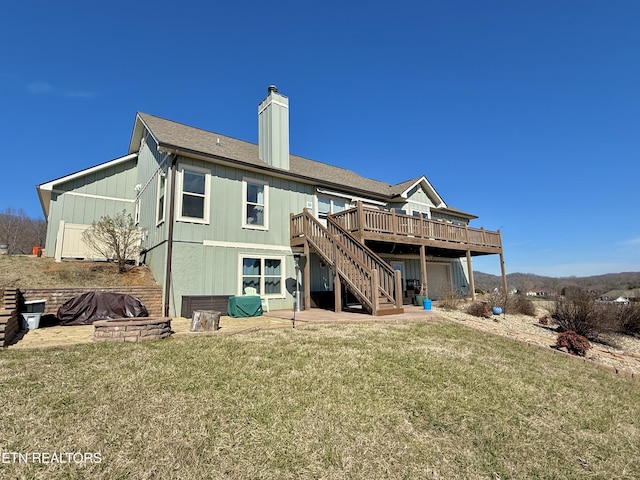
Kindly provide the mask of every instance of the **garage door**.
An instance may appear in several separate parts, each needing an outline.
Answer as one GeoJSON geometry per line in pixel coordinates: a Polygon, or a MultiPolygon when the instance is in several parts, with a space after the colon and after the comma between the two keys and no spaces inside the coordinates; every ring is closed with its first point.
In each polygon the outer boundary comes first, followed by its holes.
{"type": "Polygon", "coordinates": [[[428,291],[430,298],[435,299],[441,298],[448,292],[452,290],[451,282],[450,265],[442,263],[431,263],[427,262],[427,277],[428,291]]]}

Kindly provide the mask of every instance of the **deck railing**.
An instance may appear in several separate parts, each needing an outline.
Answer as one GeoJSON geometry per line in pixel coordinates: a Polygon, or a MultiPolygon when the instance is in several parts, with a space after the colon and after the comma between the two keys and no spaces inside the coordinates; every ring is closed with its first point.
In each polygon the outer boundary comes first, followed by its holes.
{"type": "Polygon", "coordinates": [[[379,295],[386,298],[387,302],[402,305],[402,298],[401,294],[396,287],[396,271],[373,252],[355,239],[339,224],[330,216],[328,218],[327,229],[334,238],[339,238],[342,243],[346,246],[351,255],[358,259],[364,265],[371,270],[376,270],[378,274],[379,295]],[[399,292],[400,296],[396,298],[399,292]]]}
{"type": "Polygon", "coordinates": [[[366,238],[366,233],[394,235],[454,243],[480,247],[501,248],[501,237],[499,231],[489,231],[482,228],[478,229],[443,221],[402,214],[391,211],[383,211],[359,206],[355,208],[334,214],[331,217],[346,230],[353,234],[363,233],[366,238]]]}
{"type": "Polygon", "coordinates": [[[329,220],[328,227],[324,227],[305,209],[303,213],[291,216],[291,234],[292,238],[304,237],[330,267],[335,267],[341,277],[348,285],[350,289],[375,316],[379,310],[381,298],[385,303],[402,307],[401,293],[398,289],[399,283],[395,272],[372,252],[354,239],[340,226],[329,220]]]}

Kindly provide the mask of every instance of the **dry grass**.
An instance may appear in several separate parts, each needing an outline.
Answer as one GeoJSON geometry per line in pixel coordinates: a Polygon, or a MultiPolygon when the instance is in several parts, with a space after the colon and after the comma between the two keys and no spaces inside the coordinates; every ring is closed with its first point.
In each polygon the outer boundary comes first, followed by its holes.
{"type": "Polygon", "coordinates": [[[640,478],[640,390],[637,383],[576,361],[453,324],[435,322],[430,324],[321,326],[263,332],[243,336],[172,339],[144,344],[98,344],[40,351],[3,351],[0,360],[0,450],[6,452],[101,452],[102,463],[77,465],[0,463],[0,476],[8,478],[73,478],[258,479],[465,478],[640,478]]]}
{"type": "Polygon", "coordinates": [[[89,287],[105,287],[129,285],[155,285],[154,280],[146,267],[136,267],[123,274],[118,274],[118,267],[114,263],[83,261],[71,261],[57,262],[52,258],[17,255],[0,255],[0,291],[7,287],[27,288],[70,287],[84,286],[89,287]]]}

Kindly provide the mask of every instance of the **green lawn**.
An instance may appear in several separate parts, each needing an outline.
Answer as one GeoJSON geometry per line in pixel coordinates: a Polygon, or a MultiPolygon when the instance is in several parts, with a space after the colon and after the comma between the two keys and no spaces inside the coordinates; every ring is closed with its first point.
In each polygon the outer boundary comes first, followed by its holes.
{"type": "Polygon", "coordinates": [[[274,330],[244,335],[183,338],[136,344],[95,344],[38,351],[7,350],[0,352],[0,478],[308,479],[407,479],[640,478],[640,384],[573,359],[452,324],[435,322],[404,325],[343,325],[274,330]],[[22,461],[10,457],[15,452],[25,455],[59,453],[71,463],[22,461]],[[90,456],[86,462],[63,455],[67,452],[90,456]]]}

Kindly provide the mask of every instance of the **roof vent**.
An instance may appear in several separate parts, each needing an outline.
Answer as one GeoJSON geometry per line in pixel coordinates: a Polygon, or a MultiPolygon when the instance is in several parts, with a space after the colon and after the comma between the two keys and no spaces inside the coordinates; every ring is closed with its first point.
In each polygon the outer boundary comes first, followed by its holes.
{"type": "Polygon", "coordinates": [[[273,85],[269,85],[268,88],[268,94],[271,94],[273,92],[277,93],[278,91],[278,90],[277,86],[273,85]]]}

